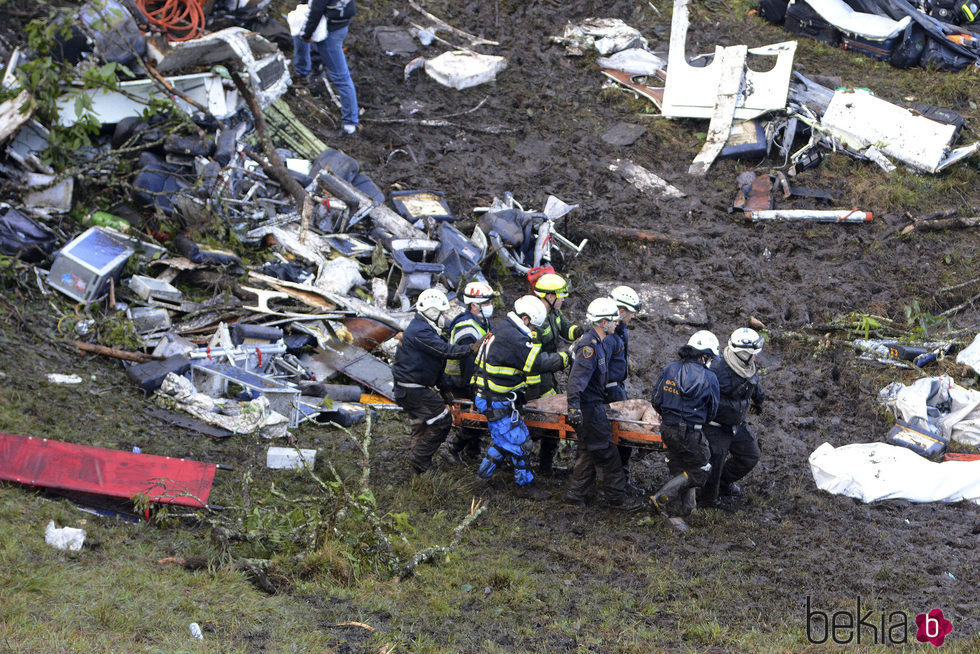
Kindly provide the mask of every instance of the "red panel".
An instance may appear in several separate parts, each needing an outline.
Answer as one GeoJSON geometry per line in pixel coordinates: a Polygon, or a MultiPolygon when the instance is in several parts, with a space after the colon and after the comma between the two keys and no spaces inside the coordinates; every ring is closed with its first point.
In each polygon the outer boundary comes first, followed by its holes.
{"type": "Polygon", "coordinates": [[[152,502],[199,507],[207,503],[216,468],[215,464],[73,444],[64,442],[0,433],[0,479],[31,485],[129,499],[139,493],[145,493],[152,502]]]}

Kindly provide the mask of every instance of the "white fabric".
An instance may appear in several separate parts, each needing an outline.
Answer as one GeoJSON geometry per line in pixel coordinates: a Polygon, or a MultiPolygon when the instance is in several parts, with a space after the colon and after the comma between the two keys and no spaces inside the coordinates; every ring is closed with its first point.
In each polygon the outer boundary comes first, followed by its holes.
{"type": "Polygon", "coordinates": [[[316,279],[314,283],[316,287],[326,291],[343,295],[347,295],[352,287],[364,285],[366,281],[360,273],[360,266],[357,261],[347,257],[338,257],[328,261],[321,265],[316,279]]]}
{"type": "Polygon", "coordinates": [[[596,63],[602,68],[620,70],[635,75],[653,75],[666,67],[666,61],[660,57],[642,48],[631,48],[614,53],[608,57],[600,57],[596,63]]]}
{"type": "MultiPolygon", "coordinates": [[[[291,35],[301,37],[309,15],[310,8],[310,4],[298,4],[292,11],[287,14],[287,21],[291,35]]],[[[327,38],[327,22],[326,17],[322,17],[311,38],[312,42],[320,42],[327,38]]]]}
{"type": "Polygon", "coordinates": [[[956,501],[967,500],[980,504],[980,461],[951,461],[936,463],[925,459],[909,449],[884,443],[857,443],[836,448],[825,442],[810,455],[809,460],[813,477],[818,488],[833,494],[839,494],[869,502],[885,499],[906,499],[913,502],[956,501]]]}
{"type": "Polygon", "coordinates": [[[980,373],[980,334],[977,334],[972,343],[960,352],[954,361],[958,364],[970,366],[975,371],[980,373]]]}
{"type": "Polygon", "coordinates": [[[879,401],[905,422],[914,425],[932,424],[947,439],[970,445],[980,445],[980,392],[964,388],[956,384],[950,376],[921,378],[909,386],[896,382],[882,389],[879,394],[879,401]],[[944,407],[937,414],[935,407],[944,407]],[[929,417],[930,407],[934,415],[929,417]],[[931,402],[926,401],[933,395],[931,402]]]}
{"type": "Polygon", "coordinates": [[[886,16],[857,12],[842,0],[805,0],[822,18],[844,32],[874,40],[882,40],[898,36],[907,26],[911,20],[911,16],[904,16],[901,21],[896,21],[886,16]]]}
{"type": "Polygon", "coordinates": [[[579,25],[566,25],[563,36],[555,40],[577,48],[586,49],[594,46],[601,55],[607,55],[633,47],[647,48],[648,43],[638,30],[615,18],[590,18],[585,20],[579,25]]]}

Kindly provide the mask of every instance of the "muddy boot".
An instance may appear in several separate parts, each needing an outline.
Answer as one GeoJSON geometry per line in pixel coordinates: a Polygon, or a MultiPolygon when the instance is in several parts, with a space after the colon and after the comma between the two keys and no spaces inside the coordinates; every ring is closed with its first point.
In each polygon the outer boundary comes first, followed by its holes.
{"type": "Polygon", "coordinates": [[[742,490],[735,482],[729,483],[722,482],[719,487],[719,496],[728,497],[737,497],[742,495],[742,490]]]}
{"type": "Polygon", "coordinates": [[[697,505],[696,498],[696,489],[692,487],[687,489],[684,493],[681,503],[681,509],[680,516],[686,518],[690,516],[694,511],[697,505]]]}
{"type": "Polygon", "coordinates": [[[552,478],[555,474],[553,462],[558,446],[558,440],[551,438],[542,438],[540,442],[540,455],[538,469],[538,474],[544,477],[552,478]]]}
{"type": "Polygon", "coordinates": [[[586,500],[583,498],[579,498],[566,493],[562,498],[562,503],[573,506],[581,508],[586,508],[586,500]]]}
{"type": "Polygon", "coordinates": [[[552,494],[537,486],[535,482],[533,482],[518,487],[518,496],[524,498],[540,501],[549,499],[552,494]]]}
{"type": "Polygon", "coordinates": [[[683,473],[674,477],[661,487],[651,498],[655,507],[662,513],[669,516],[677,515],[681,509],[678,503],[682,495],[687,489],[690,483],[687,474],[683,473]]]}
{"type": "Polygon", "coordinates": [[[628,513],[635,513],[642,512],[647,506],[646,502],[640,499],[631,497],[624,497],[623,499],[616,501],[611,501],[606,504],[607,508],[616,511],[628,513]]]}

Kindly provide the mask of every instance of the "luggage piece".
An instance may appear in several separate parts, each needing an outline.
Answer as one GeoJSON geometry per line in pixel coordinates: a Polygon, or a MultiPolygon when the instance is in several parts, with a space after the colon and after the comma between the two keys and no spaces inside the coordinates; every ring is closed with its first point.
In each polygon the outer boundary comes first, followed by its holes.
{"type": "Polygon", "coordinates": [[[920,62],[920,66],[927,68],[931,68],[953,72],[959,72],[974,62],[973,60],[960,54],[953,49],[938,41],[932,38],[927,38],[925,47],[920,62]]]}
{"type": "Polygon", "coordinates": [[[788,4],[788,0],[760,0],[759,14],[766,20],[775,24],[779,24],[783,22],[785,18],[788,4]]]}
{"type": "Polygon", "coordinates": [[[902,421],[898,420],[893,428],[887,433],[886,438],[889,444],[905,447],[926,458],[932,458],[940,455],[946,450],[946,443],[935,435],[924,432],[902,421]]]}
{"type": "Polygon", "coordinates": [[[892,52],[890,59],[890,63],[897,68],[906,69],[916,66],[921,59],[926,43],[925,32],[921,26],[912,21],[906,28],[899,43],[892,52]]]}
{"type": "Polygon", "coordinates": [[[164,379],[168,373],[172,372],[178,375],[184,375],[190,368],[190,360],[182,355],[174,355],[162,361],[151,361],[146,363],[133,365],[126,369],[127,376],[134,382],[141,387],[145,394],[149,395],[159,389],[164,379]]]}
{"type": "Polygon", "coordinates": [[[899,37],[881,40],[871,39],[857,35],[841,34],[841,47],[846,50],[852,50],[885,61],[889,61],[899,41],[899,37]]]}
{"type": "Polygon", "coordinates": [[[831,24],[826,21],[803,0],[792,0],[787,7],[785,17],[785,27],[788,31],[814,39],[832,45],[838,45],[840,38],[840,32],[831,24]]]}

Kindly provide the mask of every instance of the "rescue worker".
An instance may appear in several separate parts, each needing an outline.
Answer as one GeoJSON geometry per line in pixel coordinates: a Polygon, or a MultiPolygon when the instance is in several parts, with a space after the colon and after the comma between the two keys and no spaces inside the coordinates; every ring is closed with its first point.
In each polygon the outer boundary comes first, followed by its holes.
{"type": "MultiPolygon", "coordinates": [[[[449,343],[453,345],[470,345],[483,339],[490,330],[490,319],[493,314],[492,300],[496,294],[493,288],[485,282],[475,281],[466,285],[463,294],[463,301],[467,311],[458,315],[448,326],[449,343]]],[[[447,362],[445,371],[446,385],[454,396],[472,400],[472,380],[475,369],[475,352],[460,359],[452,359],[447,362]]],[[[452,457],[458,462],[462,462],[463,458],[476,459],[480,454],[482,430],[464,426],[460,429],[449,450],[452,457]]]]}
{"type": "Polygon", "coordinates": [[[700,503],[705,506],[716,506],[719,496],[740,495],[740,490],[735,482],[747,475],[758,462],[761,454],[758,442],[746,423],[746,417],[751,407],[759,412],[766,395],[761,388],[756,366],[755,357],[762,349],[765,340],[756,331],[748,328],[739,328],[732,333],[721,358],[715,359],[710,366],[719,380],[720,402],[716,417],[705,425],[704,432],[711,450],[711,470],[702,492],[700,503]]]}
{"type": "Polygon", "coordinates": [[[409,417],[412,431],[410,464],[417,473],[423,473],[431,467],[432,457],[446,438],[452,426],[452,419],[446,403],[435,388],[441,381],[446,359],[458,359],[476,352],[482,340],[466,345],[450,345],[440,334],[438,322],[440,318],[450,307],[446,294],[436,289],[426,289],[419,296],[416,307],[416,315],[405,330],[397,350],[392,368],[394,383],[394,399],[409,417]]]}
{"type": "Polygon", "coordinates": [[[574,345],[573,364],[569,375],[567,397],[568,401],[567,420],[576,430],[578,438],[577,457],[563,502],[584,507],[587,495],[598,478],[604,492],[606,505],[611,508],[632,511],[642,508],[642,503],[628,501],[626,494],[626,479],[623,472],[619,453],[613,441],[611,424],[606,411],[609,356],[601,343],[615,331],[620,314],[616,302],[606,296],[591,301],[586,315],[592,327],[574,345]]]}
{"type": "Polygon", "coordinates": [[[486,416],[492,442],[477,472],[480,477],[489,478],[508,455],[513,463],[515,478],[522,496],[537,500],[547,499],[551,494],[536,485],[527,460],[531,444],[528,430],[519,411],[522,406],[522,390],[530,377],[565,369],[571,361],[568,352],[555,353],[545,352],[541,344],[534,341],[533,331],[546,321],[547,309],[540,299],[528,294],[515,301],[513,311],[495,325],[493,330],[477,353],[474,379],[475,407],[486,416]]]}
{"type": "MultiPolygon", "coordinates": [[[[555,273],[546,273],[537,279],[533,286],[533,293],[544,302],[547,312],[546,319],[537,330],[537,338],[545,353],[558,353],[561,338],[571,343],[577,340],[582,333],[582,329],[565,317],[561,310],[564,299],[569,293],[567,280],[555,273]]],[[[559,444],[558,439],[549,436],[539,430],[535,430],[534,439],[540,441],[538,472],[544,476],[550,476],[554,474],[553,460],[559,444]]],[[[549,372],[528,378],[526,396],[530,400],[557,394],[560,390],[554,373],[549,372]]]]}
{"type": "MultiPolygon", "coordinates": [[[[607,402],[626,401],[625,380],[629,373],[629,348],[628,325],[633,316],[639,312],[642,304],[636,291],[628,286],[618,286],[612,290],[609,296],[616,304],[619,314],[614,333],[608,335],[602,342],[604,348],[609,358],[609,370],[607,387],[607,402]]],[[[626,477],[627,492],[638,493],[643,491],[630,483],[628,464],[633,448],[627,445],[618,445],[623,471],[626,477]]]]}
{"type": "Polygon", "coordinates": [[[661,437],[668,451],[667,463],[672,478],[652,496],[654,504],[661,512],[671,516],[687,517],[696,507],[695,489],[706,482],[711,467],[709,445],[703,434],[703,426],[715,417],[719,403],[719,386],[717,377],[707,366],[718,353],[718,339],[711,331],[702,330],[695,333],[679,351],[679,360],[668,364],[661,373],[654,388],[652,404],[661,416],[661,437]]]}

